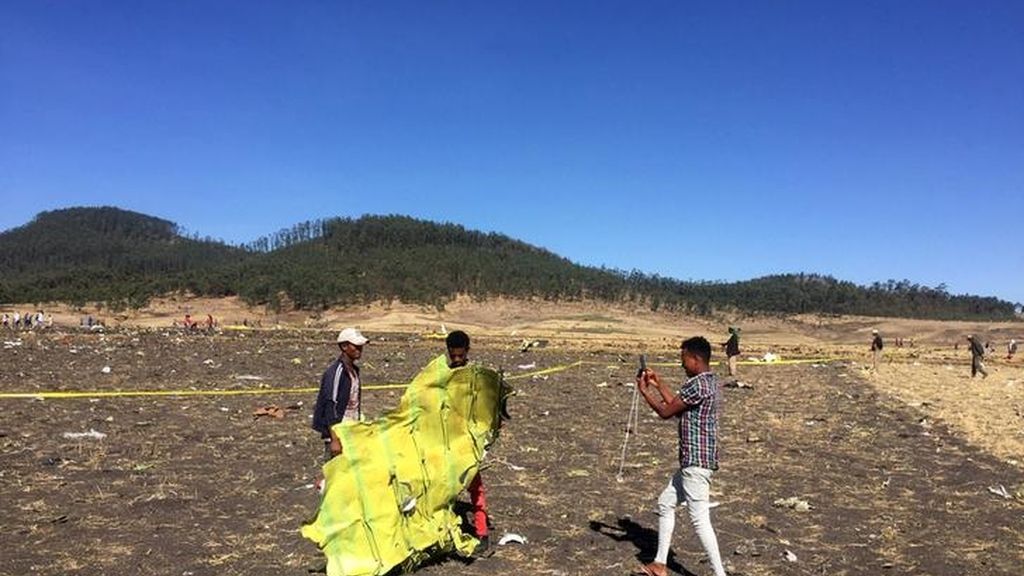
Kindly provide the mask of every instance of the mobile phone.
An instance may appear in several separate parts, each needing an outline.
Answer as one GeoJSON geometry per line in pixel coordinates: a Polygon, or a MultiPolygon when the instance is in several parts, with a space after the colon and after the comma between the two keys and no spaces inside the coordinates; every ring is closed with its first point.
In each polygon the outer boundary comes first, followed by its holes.
{"type": "Polygon", "coordinates": [[[647,368],[646,361],[646,355],[642,353],[639,357],[639,366],[637,374],[637,377],[640,377],[647,368]]]}

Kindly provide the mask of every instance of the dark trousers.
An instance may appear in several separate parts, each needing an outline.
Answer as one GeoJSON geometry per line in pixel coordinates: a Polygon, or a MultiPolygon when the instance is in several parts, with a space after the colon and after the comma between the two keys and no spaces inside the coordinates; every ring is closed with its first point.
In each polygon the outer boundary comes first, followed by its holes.
{"type": "Polygon", "coordinates": [[[979,372],[984,376],[982,377],[987,377],[987,372],[985,369],[982,361],[982,357],[978,356],[972,356],[971,374],[972,378],[979,372]]]}

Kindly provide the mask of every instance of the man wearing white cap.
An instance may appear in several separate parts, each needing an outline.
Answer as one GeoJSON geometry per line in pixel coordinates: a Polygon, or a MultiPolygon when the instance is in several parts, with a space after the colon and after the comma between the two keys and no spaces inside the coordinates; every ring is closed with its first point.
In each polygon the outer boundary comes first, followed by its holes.
{"type": "Polygon", "coordinates": [[[338,358],[324,372],[314,410],[312,428],[320,432],[325,444],[324,458],[328,460],[341,453],[342,447],[339,439],[331,427],[338,422],[361,419],[361,403],[360,374],[356,361],[360,359],[363,347],[369,340],[354,328],[346,328],[338,334],[337,342],[341,352],[338,358]]]}

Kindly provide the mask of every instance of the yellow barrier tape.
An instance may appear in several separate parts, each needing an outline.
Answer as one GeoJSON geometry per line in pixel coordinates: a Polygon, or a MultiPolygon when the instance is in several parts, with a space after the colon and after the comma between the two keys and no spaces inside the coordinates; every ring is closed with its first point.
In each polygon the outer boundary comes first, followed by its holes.
{"type": "Polygon", "coordinates": [[[508,380],[517,380],[526,378],[530,378],[535,376],[558,372],[582,365],[585,362],[581,360],[570,364],[562,365],[536,371],[528,373],[508,376],[504,379],[508,380]]]}
{"type": "MultiPolygon", "coordinates": [[[[127,391],[52,391],[0,393],[0,399],[37,398],[54,399],[121,397],[188,396],[220,396],[307,393],[315,393],[319,391],[318,387],[306,388],[271,388],[230,390],[226,389],[196,390],[149,390],[127,391]]],[[[383,389],[406,388],[407,384],[364,385],[363,390],[378,390],[383,389]]]]}
{"type": "MultiPolygon", "coordinates": [[[[320,389],[316,387],[308,388],[268,388],[229,390],[225,389],[197,390],[172,390],[112,391],[51,391],[0,393],[0,399],[36,398],[55,399],[121,397],[188,396],[224,396],[302,393],[316,393],[320,389]]],[[[609,369],[618,367],[604,362],[579,360],[575,362],[517,375],[507,376],[505,380],[519,380],[563,371],[586,364],[593,365],[603,365],[609,369]]],[[[740,365],[764,366],[806,364],[822,364],[843,360],[838,358],[779,360],[770,362],[758,361],[740,361],[740,365]]],[[[379,390],[405,388],[409,384],[399,383],[363,386],[363,390],[379,390]]],[[[659,366],[678,367],[679,363],[648,363],[649,366],[659,366]]],[[[715,361],[714,365],[721,364],[715,361]]]]}

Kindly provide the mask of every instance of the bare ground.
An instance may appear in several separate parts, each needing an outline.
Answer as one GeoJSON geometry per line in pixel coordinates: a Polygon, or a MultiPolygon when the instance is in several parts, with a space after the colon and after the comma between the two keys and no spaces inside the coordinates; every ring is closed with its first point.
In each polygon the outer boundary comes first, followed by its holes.
{"type": "MultiPolygon", "coordinates": [[[[722,468],[715,477],[713,519],[728,566],[741,574],[843,574],[1015,575],[1024,567],[1024,490],[1021,466],[1021,377],[1019,363],[992,362],[993,375],[984,381],[967,381],[964,353],[946,344],[895,350],[877,373],[865,369],[862,344],[794,329],[787,337],[767,322],[745,332],[749,356],[773,350],[787,357],[825,354],[845,359],[825,365],[745,366],[743,377],[754,389],[726,388],[722,468]],[[775,499],[804,498],[812,508],[805,512],[772,506],[775,499]],[[1009,499],[990,492],[1002,485],[1009,499]]],[[[0,539],[0,574],[300,575],[323,565],[318,550],[298,536],[297,527],[315,509],[319,445],[307,422],[314,393],[259,395],[40,400],[0,399],[0,539]],[[254,409],[270,404],[285,407],[285,418],[253,417],[254,409]],[[61,434],[93,429],[108,435],[102,440],[69,440],[61,434]]],[[[524,317],[519,328],[510,320],[474,341],[474,359],[521,375],[518,364],[534,363],[538,369],[584,360],[588,363],[560,373],[513,381],[520,392],[484,475],[496,536],[512,531],[528,537],[528,544],[501,546],[493,557],[467,564],[453,559],[420,570],[425,574],[623,574],[653,554],[656,525],[654,501],[675,466],[675,427],[643,410],[637,436],[631,437],[624,483],[615,480],[632,389],[628,387],[637,347],[670,363],[679,335],[700,331],[712,337],[723,329],[693,320],[679,332],[620,334],[631,322],[601,311],[567,310],[548,334],[524,317]],[[549,347],[519,353],[520,338],[550,337],[549,347]],[[558,331],[558,322],[573,323],[584,331],[558,331]]],[[[293,388],[313,386],[334,353],[330,332],[315,330],[187,335],[173,331],[123,329],[107,335],[66,332],[20,335],[21,345],[0,349],[0,391],[145,389],[157,390],[293,388]]],[[[406,381],[440,348],[438,342],[378,332],[365,357],[367,384],[406,381]]],[[[679,573],[707,574],[698,543],[682,519],[677,525],[673,568],[679,573]]],[[[401,390],[367,392],[368,413],[377,414],[396,404],[401,390]]],[[[869,333],[872,322],[855,319],[828,334],[869,333]]],[[[959,333],[964,327],[935,327],[934,334],[959,333]]],[[[658,368],[677,378],[678,369],[658,368]]]]}

